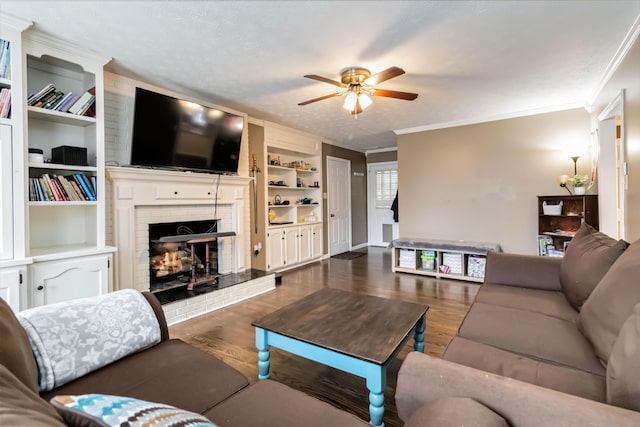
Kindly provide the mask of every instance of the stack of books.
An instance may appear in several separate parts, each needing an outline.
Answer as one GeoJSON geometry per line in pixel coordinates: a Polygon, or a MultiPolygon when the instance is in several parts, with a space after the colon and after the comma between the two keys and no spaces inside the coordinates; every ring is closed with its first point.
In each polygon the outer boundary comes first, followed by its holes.
{"type": "Polygon", "coordinates": [[[0,78],[11,79],[10,54],[10,42],[5,40],[0,40],[0,78]]]}
{"type": "Polygon", "coordinates": [[[7,88],[0,89],[0,118],[6,118],[10,117],[11,105],[11,89],[7,88]]]}
{"type": "Polygon", "coordinates": [[[95,181],[95,177],[88,178],[83,174],[78,173],[66,176],[44,174],[40,177],[29,178],[30,188],[30,201],[97,201],[95,181]]]}
{"type": "Polygon", "coordinates": [[[65,94],[61,91],[58,91],[53,84],[48,84],[39,91],[29,96],[26,103],[30,106],[68,113],[78,115],[83,115],[95,117],[95,109],[93,108],[95,103],[95,87],[91,88],[82,94],[75,94],[72,92],[65,94]]]}

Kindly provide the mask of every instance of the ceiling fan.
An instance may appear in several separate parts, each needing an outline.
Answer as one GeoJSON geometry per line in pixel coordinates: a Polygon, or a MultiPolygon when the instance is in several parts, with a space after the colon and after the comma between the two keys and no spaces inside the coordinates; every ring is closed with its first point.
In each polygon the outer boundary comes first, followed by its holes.
{"type": "Polygon", "coordinates": [[[372,75],[368,69],[357,67],[349,67],[340,71],[341,78],[340,82],[324,77],[316,75],[305,75],[304,77],[341,87],[340,91],[327,95],[302,102],[297,105],[301,106],[338,96],[346,95],[343,107],[356,117],[360,113],[372,103],[370,96],[379,96],[399,99],[411,101],[417,98],[419,94],[381,89],[377,89],[374,85],[396,77],[406,73],[404,70],[398,67],[393,66],[376,74],[372,75]]]}

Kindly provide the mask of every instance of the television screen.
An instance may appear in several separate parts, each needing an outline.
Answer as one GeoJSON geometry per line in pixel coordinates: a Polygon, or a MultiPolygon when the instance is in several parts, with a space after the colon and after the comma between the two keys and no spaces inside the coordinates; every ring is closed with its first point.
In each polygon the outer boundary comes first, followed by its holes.
{"type": "Polygon", "coordinates": [[[224,174],[237,174],[241,141],[244,124],[244,117],[136,87],[131,156],[131,166],[161,167],[205,171],[224,174]]]}

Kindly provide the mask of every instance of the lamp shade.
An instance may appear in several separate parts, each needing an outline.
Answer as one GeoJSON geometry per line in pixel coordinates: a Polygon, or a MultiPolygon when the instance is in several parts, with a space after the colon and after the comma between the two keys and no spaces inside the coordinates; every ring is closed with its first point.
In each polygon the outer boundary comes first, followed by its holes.
{"type": "Polygon", "coordinates": [[[344,109],[351,111],[355,109],[356,103],[358,99],[356,93],[354,92],[350,92],[345,98],[343,106],[344,109]]]}
{"type": "Polygon", "coordinates": [[[365,93],[361,93],[358,98],[359,103],[361,107],[363,110],[370,106],[372,102],[371,98],[366,94],[365,93]]]}

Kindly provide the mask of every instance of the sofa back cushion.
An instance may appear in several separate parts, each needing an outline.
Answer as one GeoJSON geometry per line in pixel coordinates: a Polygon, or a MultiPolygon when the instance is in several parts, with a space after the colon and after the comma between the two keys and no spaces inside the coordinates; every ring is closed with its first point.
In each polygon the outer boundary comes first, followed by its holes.
{"type": "Polygon", "coordinates": [[[40,397],[35,391],[26,385],[4,366],[0,364],[0,426],[57,427],[64,427],[65,425],[61,417],[51,405],[40,397]]]}
{"type": "Polygon", "coordinates": [[[604,363],[608,362],[614,343],[624,323],[631,314],[634,307],[640,300],[640,240],[631,245],[618,259],[611,267],[583,305],[579,317],[579,327],[594,348],[596,354],[604,363]]]}
{"type": "Polygon", "coordinates": [[[640,412],[640,304],[636,304],[632,314],[624,323],[613,347],[607,366],[607,403],[614,405],[640,412]]]}
{"type": "Polygon", "coordinates": [[[571,241],[561,262],[560,271],[560,278],[563,291],[570,304],[579,311],[586,300],[612,265],[624,251],[628,247],[628,243],[623,240],[616,240],[598,231],[584,222],[571,241]]]}
{"type": "Polygon", "coordinates": [[[38,371],[36,361],[27,335],[14,313],[7,303],[0,297],[0,365],[3,365],[10,371],[29,388],[35,392],[38,391],[38,371]]]}

